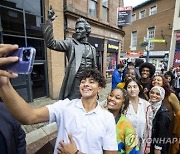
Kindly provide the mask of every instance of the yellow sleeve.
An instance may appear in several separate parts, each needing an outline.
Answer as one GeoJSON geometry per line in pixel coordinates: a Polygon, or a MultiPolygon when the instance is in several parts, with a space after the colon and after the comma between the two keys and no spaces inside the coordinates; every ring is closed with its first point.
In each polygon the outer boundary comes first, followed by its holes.
{"type": "Polygon", "coordinates": [[[117,87],[120,88],[124,88],[125,84],[125,82],[121,82],[117,84],[117,87]]]}

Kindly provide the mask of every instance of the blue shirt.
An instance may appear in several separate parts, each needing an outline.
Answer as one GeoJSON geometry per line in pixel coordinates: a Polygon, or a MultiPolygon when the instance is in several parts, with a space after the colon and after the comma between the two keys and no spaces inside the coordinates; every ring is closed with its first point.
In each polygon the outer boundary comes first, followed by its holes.
{"type": "Polygon", "coordinates": [[[114,89],[117,85],[119,83],[122,81],[122,77],[123,73],[118,71],[118,69],[115,69],[113,73],[112,74],[112,89],[114,89]]]}

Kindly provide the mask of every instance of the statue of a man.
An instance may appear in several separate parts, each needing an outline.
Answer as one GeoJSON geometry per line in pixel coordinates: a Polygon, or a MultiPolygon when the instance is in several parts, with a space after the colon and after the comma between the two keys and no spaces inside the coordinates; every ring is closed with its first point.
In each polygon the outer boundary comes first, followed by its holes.
{"type": "Polygon", "coordinates": [[[96,61],[96,51],[94,47],[88,43],[88,38],[91,31],[91,29],[90,25],[87,21],[82,18],[79,18],[76,22],[75,29],[75,33],[73,34],[73,38],[68,39],[59,41],[54,39],[53,32],[52,22],[56,17],[55,13],[51,5],[50,8],[48,12],[48,19],[42,26],[43,33],[46,45],[49,49],[52,49],[61,52],[65,52],[68,60],[68,65],[66,69],[65,74],[60,92],[59,99],[63,99],[67,98],[72,99],[81,97],[81,95],[79,91],[79,85],[80,83],[79,78],[79,74],[83,72],[85,69],[92,68],[97,68],[96,61]]]}

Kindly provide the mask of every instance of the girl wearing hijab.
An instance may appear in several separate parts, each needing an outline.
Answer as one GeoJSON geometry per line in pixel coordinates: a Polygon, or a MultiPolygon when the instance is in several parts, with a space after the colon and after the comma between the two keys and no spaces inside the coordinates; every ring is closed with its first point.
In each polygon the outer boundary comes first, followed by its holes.
{"type": "Polygon", "coordinates": [[[113,89],[107,98],[107,106],[109,111],[114,115],[116,123],[117,140],[118,144],[118,154],[139,154],[138,141],[135,130],[129,120],[125,117],[124,113],[125,113],[129,105],[129,98],[127,93],[125,89],[121,89],[116,87],[117,88],[113,89]]]}
{"type": "Polygon", "coordinates": [[[169,113],[167,109],[162,102],[165,96],[165,89],[159,86],[153,86],[149,93],[149,98],[150,98],[149,102],[151,103],[153,112],[153,117],[152,134],[151,146],[150,150],[150,154],[167,154],[166,144],[166,140],[168,135],[168,130],[170,123],[170,117],[169,113]]]}
{"type": "MultiPolygon", "coordinates": [[[[164,88],[165,92],[165,98],[163,99],[163,103],[168,110],[169,112],[171,121],[170,124],[168,131],[168,137],[173,138],[174,136],[174,134],[178,134],[177,129],[174,128],[177,127],[175,128],[179,127],[180,129],[180,123],[176,122],[177,120],[175,122],[175,118],[178,119],[178,117],[176,117],[177,113],[180,113],[180,102],[170,86],[164,76],[159,74],[160,75],[154,75],[151,80],[148,86],[148,89],[150,89],[155,86],[159,86],[164,88]]],[[[170,154],[172,154],[171,148],[172,144],[167,143],[168,145],[168,150],[170,154]]]]}

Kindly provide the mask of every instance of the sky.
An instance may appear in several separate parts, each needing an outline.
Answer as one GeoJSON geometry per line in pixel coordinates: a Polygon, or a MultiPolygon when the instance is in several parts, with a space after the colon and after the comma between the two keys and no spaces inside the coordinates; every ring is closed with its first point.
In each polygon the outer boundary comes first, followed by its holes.
{"type": "Polygon", "coordinates": [[[124,0],[124,6],[135,6],[141,3],[147,1],[145,0],[124,0]]]}

